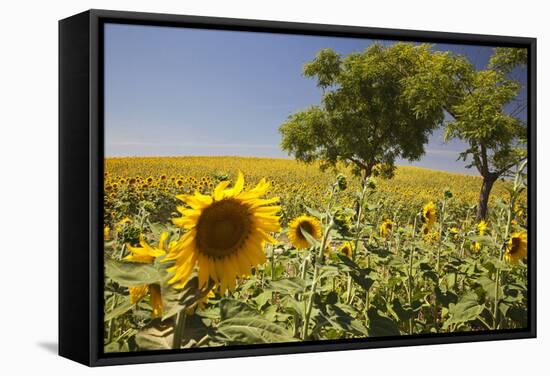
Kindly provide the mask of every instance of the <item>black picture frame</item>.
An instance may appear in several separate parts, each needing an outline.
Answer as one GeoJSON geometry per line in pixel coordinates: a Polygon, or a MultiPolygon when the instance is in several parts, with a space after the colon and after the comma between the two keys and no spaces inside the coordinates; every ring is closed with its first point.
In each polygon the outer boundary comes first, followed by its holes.
{"type": "Polygon", "coordinates": [[[102,219],[103,184],[103,24],[108,22],[195,28],[309,35],[317,35],[409,41],[518,47],[528,48],[528,151],[530,156],[536,156],[536,39],[532,38],[420,31],[237,19],[99,10],[90,10],[59,21],[59,355],[89,366],[266,355],[452,343],[527,338],[536,338],[536,158],[530,158],[528,193],[530,224],[528,234],[529,253],[528,266],[528,328],[519,330],[506,330],[452,334],[436,334],[314,342],[291,343],[177,350],[165,350],[110,354],[103,354],[103,298],[102,219]]]}

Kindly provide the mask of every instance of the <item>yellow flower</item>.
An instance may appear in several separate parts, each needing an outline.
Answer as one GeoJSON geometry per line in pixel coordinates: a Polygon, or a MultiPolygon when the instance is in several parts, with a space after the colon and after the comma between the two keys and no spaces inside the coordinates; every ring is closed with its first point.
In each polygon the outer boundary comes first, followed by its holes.
{"type": "Polygon", "coordinates": [[[306,232],[314,238],[314,239],[319,240],[321,237],[321,224],[316,218],[309,216],[302,215],[294,219],[289,225],[288,236],[290,241],[295,248],[300,249],[309,248],[311,245],[303,234],[302,231],[306,232]]]}
{"type": "Polygon", "coordinates": [[[479,252],[481,249],[481,244],[478,242],[473,242],[470,247],[470,250],[475,253],[479,252]]]}
{"type": "Polygon", "coordinates": [[[189,279],[195,266],[198,265],[199,288],[203,288],[211,280],[220,285],[220,293],[234,289],[237,277],[251,274],[252,268],[267,261],[264,252],[265,243],[275,244],[276,240],[268,233],[280,231],[278,212],[281,207],[270,205],[277,202],[280,198],[260,199],[270,187],[264,178],[252,190],[244,191],[244,175],[239,171],[238,177],[233,187],[228,189],[230,181],[222,181],[215,188],[212,196],[202,194],[197,192],[193,195],[178,195],[177,198],[185,202],[191,208],[177,207],[182,216],[173,220],[174,225],[188,230],[169,251],[165,261],[175,260],[175,264],[167,269],[174,274],[168,282],[178,288],[183,288],[189,279]]]}
{"type": "Polygon", "coordinates": [[[140,243],[141,247],[134,247],[128,244],[127,247],[131,253],[123,259],[128,261],[142,263],[153,263],[156,257],[163,256],[166,252],[164,248],[164,244],[168,236],[168,232],[163,232],[160,238],[158,247],[154,248],[148,245],[144,239],[143,235],[140,235],[140,243]]]}
{"type": "Polygon", "coordinates": [[[527,233],[528,232],[524,231],[513,233],[508,242],[505,254],[505,258],[509,263],[516,264],[522,259],[527,257],[527,233]]]}
{"type": "Polygon", "coordinates": [[[130,218],[128,217],[124,217],[123,219],[116,223],[115,227],[117,230],[118,232],[123,225],[127,223],[131,223],[132,222],[130,218]]]}
{"type": "Polygon", "coordinates": [[[430,202],[424,206],[422,213],[424,221],[425,224],[430,228],[434,225],[436,218],[436,210],[435,206],[433,202],[430,202]]]}
{"type": "Polygon", "coordinates": [[[110,228],[108,226],[104,226],[104,231],[103,236],[104,234],[104,240],[108,240],[110,235],[110,228]]]}
{"type": "Polygon", "coordinates": [[[457,240],[459,237],[459,232],[460,230],[456,227],[451,227],[449,231],[450,231],[450,232],[453,236],[454,240],[457,240]]]}
{"type": "Polygon", "coordinates": [[[129,292],[130,300],[131,304],[136,304],[142,299],[145,297],[149,290],[149,289],[148,285],[144,284],[146,285],[141,285],[128,288],[129,292]]]}
{"type": "Polygon", "coordinates": [[[354,249],[354,247],[352,243],[348,241],[342,243],[339,249],[339,252],[351,259],[353,255],[354,249]]]}
{"type": "Polygon", "coordinates": [[[428,243],[431,243],[439,241],[439,236],[438,232],[434,231],[430,231],[430,227],[429,227],[425,224],[422,229],[422,232],[423,240],[428,243]]]}
{"type": "MultiPolygon", "coordinates": [[[[164,246],[169,234],[167,232],[163,232],[160,237],[158,248],[154,248],[148,245],[145,241],[143,235],[140,235],[140,243],[141,247],[135,247],[128,245],[127,246],[131,254],[125,257],[123,260],[140,263],[153,263],[156,257],[163,256],[166,252],[164,246]]],[[[131,303],[134,304],[138,303],[149,291],[151,298],[152,314],[152,318],[162,317],[163,309],[163,304],[160,286],[157,284],[150,284],[133,287],[129,287],[130,299],[131,303]]]]}
{"type": "Polygon", "coordinates": [[[514,211],[515,216],[520,218],[522,217],[524,213],[522,208],[517,204],[519,203],[515,203],[513,209],[513,213],[514,211]]]}
{"type": "Polygon", "coordinates": [[[478,223],[477,227],[478,231],[478,234],[482,236],[485,232],[487,228],[488,227],[486,222],[483,220],[482,220],[478,223]]]}
{"type": "Polygon", "coordinates": [[[381,224],[380,229],[380,236],[384,238],[392,231],[393,227],[393,221],[389,220],[391,219],[387,219],[381,224]]]}

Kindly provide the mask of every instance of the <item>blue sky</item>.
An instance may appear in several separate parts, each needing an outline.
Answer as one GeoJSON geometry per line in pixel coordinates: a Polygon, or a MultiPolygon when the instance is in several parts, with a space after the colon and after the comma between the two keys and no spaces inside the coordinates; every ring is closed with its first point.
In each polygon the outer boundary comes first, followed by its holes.
{"type": "MultiPolygon", "coordinates": [[[[105,30],[105,156],[233,155],[289,158],[279,147],[280,139],[278,128],[290,114],[320,102],[320,93],[313,79],[302,77],[302,68],[321,48],[331,48],[342,54],[364,50],[373,40],[361,39],[206,30],[134,25],[106,24],[105,30]]],[[[465,149],[460,142],[443,143],[441,131],[436,131],[430,138],[424,157],[413,165],[449,171],[475,174],[475,170],[466,170],[462,161],[456,161],[457,153],[465,149]]],[[[435,49],[448,50],[465,55],[480,69],[485,66],[492,51],[491,47],[449,45],[436,45],[435,49]]],[[[403,160],[397,164],[409,164],[403,160]]]]}

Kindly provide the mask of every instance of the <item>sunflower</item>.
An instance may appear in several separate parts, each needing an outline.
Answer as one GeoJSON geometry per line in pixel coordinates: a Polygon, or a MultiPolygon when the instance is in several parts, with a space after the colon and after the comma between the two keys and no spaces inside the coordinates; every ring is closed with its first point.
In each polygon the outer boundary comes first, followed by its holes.
{"type": "Polygon", "coordinates": [[[305,231],[315,239],[318,240],[321,238],[321,224],[316,218],[309,216],[302,215],[294,219],[289,225],[288,236],[290,241],[295,248],[300,249],[309,248],[311,245],[303,234],[305,231]]]}
{"type": "Polygon", "coordinates": [[[109,240],[110,234],[110,230],[109,226],[104,226],[104,232],[103,230],[104,240],[109,240]]]}
{"type": "Polygon", "coordinates": [[[354,247],[352,243],[348,241],[344,242],[343,242],[339,248],[339,252],[347,257],[351,259],[353,255],[354,247]]]}
{"type": "Polygon", "coordinates": [[[428,228],[430,228],[434,225],[436,218],[436,210],[435,206],[433,202],[430,202],[424,206],[422,213],[424,222],[428,228]]]}
{"type": "Polygon", "coordinates": [[[166,252],[164,248],[164,244],[168,236],[168,232],[163,232],[160,238],[158,247],[154,248],[148,245],[143,236],[144,235],[140,235],[140,243],[141,247],[134,247],[127,244],[127,247],[131,253],[123,259],[128,261],[142,263],[153,263],[156,257],[163,256],[166,252]]]}
{"type": "MultiPolygon", "coordinates": [[[[482,236],[484,235],[487,228],[487,223],[483,220],[481,220],[477,225],[478,234],[482,236]]],[[[471,251],[475,253],[480,251],[482,247],[480,243],[478,242],[473,242],[470,247],[471,251]]]]}
{"type": "Polygon", "coordinates": [[[459,228],[455,227],[451,227],[449,231],[453,236],[454,240],[458,240],[459,238],[459,232],[460,232],[459,228]]]}
{"type": "Polygon", "coordinates": [[[424,225],[422,229],[422,235],[423,239],[425,242],[430,244],[439,241],[439,234],[435,231],[430,231],[430,227],[426,225],[424,225]]]}
{"type": "Polygon", "coordinates": [[[505,254],[505,258],[509,263],[516,264],[523,258],[527,257],[527,231],[522,231],[513,234],[507,244],[505,254]]]}
{"type": "Polygon", "coordinates": [[[486,222],[483,220],[482,220],[478,223],[477,227],[479,236],[480,235],[484,235],[487,228],[488,227],[486,222]]]}
{"type": "Polygon", "coordinates": [[[117,230],[120,230],[125,224],[130,223],[132,222],[130,218],[128,217],[124,217],[123,219],[118,222],[117,222],[115,226],[117,230]]]}
{"type": "Polygon", "coordinates": [[[279,216],[280,206],[271,206],[279,200],[277,196],[269,199],[261,199],[270,185],[263,178],[252,190],[244,191],[244,176],[240,171],[233,187],[229,188],[230,180],[222,181],[215,188],[212,196],[196,192],[192,195],[180,195],[176,196],[191,208],[181,207],[176,208],[183,216],[172,220],[177,227],[188,230],[169,251],[165,261],[175,260],[175,264],[166,270],[175,274],[168,282],[178,288],[183,288],[191,275],[194,267],[198,265],[199,288],[203,288],[211,280],[218,284],[220,293],[234,289],[237,277],[251,275],[251,269],[255,266],[265,263],[266,258],[263,250],[265,243],[275,244],[276,240],[268,233],[280,231],[279,216]]]}
{"type": "Polygon", "coordinates": [[[387,219],[381,224],[380,229],[380,237],[386,238],[385,237],[392,231],[393,225],[393,221],[389,220],[391,219],[387,219]]]}
{"type": "MultiPolygon", "coordinates": [[[[135,247],[128,245],[127,246],[131,254],[125,257],[123,260],[140,263],[153,263],[157,257],[162,256],[166,253],[164,245],[168,237],[168,232],[163,232],[160,237],[159,244],[156,248],[151,247],[144,239],[143,235],[140,235],[140,243],[141,247],[135,247]]],[[[133,287],[129,287],[130,301],[132,304],[136,304],[149,293],[151,297],[152,314],[152,318],[162,317],[163,309],[163,304],[160,286],[157,284],[146,284],[133,287]]],[[[172,244],[167,248],[169,249],[174,244],[172,244]]]]}
{"type": "Polygon", "coordinates": [[[141,285],[130,287],[127,289],[129,290],[130,302],[132,304],[136,304],[142,299],[146,296],[149,291],[149,286],[145,284],[146,285],[141,285]]]}

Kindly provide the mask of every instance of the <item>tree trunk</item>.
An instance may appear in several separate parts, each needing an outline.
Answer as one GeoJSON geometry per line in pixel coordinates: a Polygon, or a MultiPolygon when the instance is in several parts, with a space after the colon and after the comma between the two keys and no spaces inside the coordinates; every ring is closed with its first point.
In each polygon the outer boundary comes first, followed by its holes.
{"type": "Polygon", "coordinates": [[[486,219],[487,215],[488,208],[488,204],[490,193],[496,179],[493,175],[487,175],[483,177],[483,181],[481,189],[479,194],[479,198],[477,208],[476,220],[479,221],[486,219]]]}

